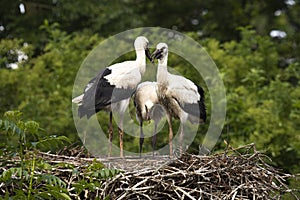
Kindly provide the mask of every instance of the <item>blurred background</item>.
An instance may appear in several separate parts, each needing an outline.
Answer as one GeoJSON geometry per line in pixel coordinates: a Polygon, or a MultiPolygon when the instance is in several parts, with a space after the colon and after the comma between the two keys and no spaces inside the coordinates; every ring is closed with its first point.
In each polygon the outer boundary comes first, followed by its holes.
{"type": "MultiPolygon", "coordinates": [[[[148,26],[157,26],[175,30],[187,34],[200,43],[214,60],[221,73],[226,88],[227,98],[227,118],[221,137],[214,151],[223,150],[225,146],[223,139],[234,147],[254,142],[259,150],[266,153],[273,160],[273,164],[289,173],[300,173],[300,89],[299,85],[300,73],[300,1],[294,0],[230,0],[226,1],[216,0],[206,1],[202,0],[178,1],[166,0],[162,1],[128,0],[119,1],[113,0],[20,0],[16,1],[0,0],[0,117],[8,110],[18,110],[22,112],[22,119],[35,121],[39,123],[42,135],[65,135],[75,144],[82,144],[77,134],[72,117],[72,87],[78,69],[88,53],[102,41],[110,36],[132,28],[148,26]]],[[[171,66],[185,76],[200,84],[199,77],[195,77],[195,73],[182,68],[182,62],[173,56],[171,66]]],[[[124,137],[126,150],[138,150],[138,139],[124,137]]],[[[207,127],[200,131],[189,151],[197,153],[199,143],[207,127]]],[[[108,114],[100,113],[98,117],[107,129],[108,114]]],[[[0,142],[3,146],[13,142],[7,140],[4,134],[0,134],[0,142]]],[[[150,149],[150,140],[144,144],[150,149]]],[[[118,136],[114,142],[118,145],[118,136]]],[[[167,138],[158,140],[167,142],[167,138]]],[[[127,56],[134,58],[133,53],[127,56]]]]}

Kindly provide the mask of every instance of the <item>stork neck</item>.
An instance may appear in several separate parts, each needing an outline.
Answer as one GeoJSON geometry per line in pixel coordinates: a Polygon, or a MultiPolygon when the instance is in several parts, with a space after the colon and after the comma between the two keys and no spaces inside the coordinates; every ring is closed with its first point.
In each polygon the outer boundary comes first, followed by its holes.
{"type": "Polygon", "coordinates": [[[143,49],[136,49],[136,61],[138,66],[140,70],[140,73],[143,74],[144,74],[146,67],[145,69],[146,65],[146,59],[145,50],[143,49]]]}
{"type": "Polygon", "coordinates": [[[167,69],[167,58],[166,56],[163,60],[159,60],[158,63],[157,78],[157,82],[160,83],[167,83],[168,70],[167,69]]]}

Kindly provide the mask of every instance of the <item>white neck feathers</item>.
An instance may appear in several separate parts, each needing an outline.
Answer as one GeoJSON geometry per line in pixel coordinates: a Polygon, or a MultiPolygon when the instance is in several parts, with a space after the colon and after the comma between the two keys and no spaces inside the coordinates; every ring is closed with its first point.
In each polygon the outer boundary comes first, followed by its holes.
{"type": "Polygon", "coordinates": [[[146,59],[145,50],[143,49],[136,49],[136,62],[138,67],[139,67],[141,75],[142,73],[143,75],[146,69],[146,59]]]}
{"type": "Polygon", "coordinates": [[[168,56],[166,55],[163,59],[159,60],[158,61],[157,79],[157,82],[160,83],[166,84],[168,80],[168,75],[167,64],[167,60],[168,56]]]}

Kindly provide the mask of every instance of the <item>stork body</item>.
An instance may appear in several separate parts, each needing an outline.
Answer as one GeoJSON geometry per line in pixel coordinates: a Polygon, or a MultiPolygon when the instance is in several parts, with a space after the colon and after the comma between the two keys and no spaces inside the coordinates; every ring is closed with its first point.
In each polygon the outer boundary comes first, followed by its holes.
{"type": "Polygon", "coordinates": [[[156,142],[157,126],[162,117],[163,117],[164,113],[162,106],[159,104],[157,91],[158,87],[156,82],[151,82],[147,81],[140,84],[138,86],[134,96],[134,106],[135,104],[137,118],[139,122],[140,128],[140,147],[139,152],[141,157],[143,142],[144,142],[143,123],[144,121],[148,121],[153,120],[154,122],[154,129],[152,137],[152,152],[154,157],[154,153],[156,142]]]}
{"type": "Polygon", "coordinates": [[[141,36],[136,38],[134,45],[136,53],[136,60],[117,63],[105,68],[101,71],[91,80],[89,82],[85,88],[83,94],[73,99],[72,102],[79,104],[78,115],[81,118],[85,116],[89,118],[96,113],[102,110],[110,112],[109,131],[109,145],[108,156],[111,157],[112,140],[113,136],[112,121],[112,112],[117,112],[120,116],[119,126],[118,128],[120,144],[120,157],[124,157],[123,152],[123,116],[129,104],[130,98],[135,90],[137,85],[139,84],[146,69],[146,55],[150,60],[150,53],[148,47],[148,41],[145,37],[141,36]]]}
{"type": "Polygon", "coordinates": [[[159,103],[163,106],[165,110],[167,115],[167,119],[169,127],[169,138],[170,158],[173,154],[172,143],[173,135],[172,122],[172,118],[180,119],[180,154],[183,150],[182,147],[184,131],[184,123],[188,120],[194,123],[201,123],[205,122],[206,118],[206,110],[204,102],[204,92],[202,88],[186,78],[178,75],[174,75],[168,72],[167,68],[168,52],[168,46],[164,43],[159,43],[155,51],[152,55],[155,59],[158,59],[157,81],[158,87],[158,97],[159,103]]]}

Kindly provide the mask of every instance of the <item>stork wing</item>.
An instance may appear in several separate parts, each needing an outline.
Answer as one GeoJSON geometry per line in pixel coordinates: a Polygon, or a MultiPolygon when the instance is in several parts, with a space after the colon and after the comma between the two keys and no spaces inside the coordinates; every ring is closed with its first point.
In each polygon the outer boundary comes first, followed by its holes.
{"type": "Polygon", "coordinates": [[[196,116],[200,118],[204,121],[206,120],[206,110],[204,102],[204,92],[202,88],[191,81],[190,80],[183,77],[182,76],[172,75],[169,80],[171,80],[169,84],[169,93],[178,103],[183,110],[188,113],[192,115],[196,116]]]}
{"type": "Polygon", "coordinates": [[[126,61],[128,62],[119,63],[111,66],[99,72],[97,76],[90,81],[87,85],[84,91],[83,103],[84,107],[89,108],[95,106],[96,110],[100,110],[105,107],[111,104],[130,97],[135,89],[136,85],[141,81],[141,75],[138,70],[138,69],[130,65],[134,64],[130,61],[126,61]]]}

